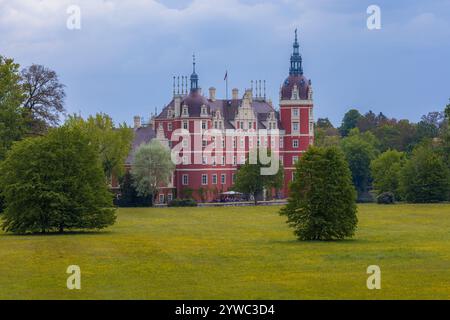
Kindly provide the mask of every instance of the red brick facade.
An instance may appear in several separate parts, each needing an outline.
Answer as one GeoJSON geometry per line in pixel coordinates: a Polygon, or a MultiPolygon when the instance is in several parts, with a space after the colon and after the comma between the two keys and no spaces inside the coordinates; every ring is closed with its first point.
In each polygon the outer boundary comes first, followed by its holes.
{"type": "MultiPolygon", "coordinates": [[[[296,35],[289,76],[284,83],[280,92],[279,110],[275,109],[270,101],[261,92],[261,82],[256,82],[254,88],[246,90],[240,97],[237,89],[233,89],[232,99],[216,99],[215,88],[210,88],[208,97],[202,95],[194,65],[194,71],[191,77],[191,89],[187,90],[187,77],[182,77],[182,89],[176,89],[174,77],[174,93],[171,101],[160,114],[152,118],[148,125],[142,127],[139,117],[135,117],[135,138],[133,150],[142,143],[157,139],[170,148],[180,157],[181,163],[177,164],[173,177],[172,184],[160,190],[159,201],[164,202],[176,197],[183,197],[191,195],[198,200],[212,201],[218,198],[220,193],[232,190],[235,175],[239,167],[246,159],[249,151],[259,146],[266,146],[278,153],[285,169],[285,185],[279,196],[286,197],[288,193],[288,184],[292,180],[295,162],[313,141],[313,107],[311,82],[305,78],[303,74],[296,35]],[[202,133],[212,129],[222,133],[225,137],[208,137],[204,143],[202,133]],[[184,129],[191,135],[184,143],[179,138],[173,137],[177,130],[184,129]],[[271,132],[279,132],[279,136],[256,137],[251,138],[252,134],[259,133],[261,129],[271,132]],[[238,136],[234,138],[225,138],[226,133],[234,133],[238,136]],[[209,155],[204,151],[212,149],[216,147],[209,155]],[[185,152],[186,148],[193,152],[185,152]]],[[[132,154],[127,161],[132,166],[132,154]]]]}

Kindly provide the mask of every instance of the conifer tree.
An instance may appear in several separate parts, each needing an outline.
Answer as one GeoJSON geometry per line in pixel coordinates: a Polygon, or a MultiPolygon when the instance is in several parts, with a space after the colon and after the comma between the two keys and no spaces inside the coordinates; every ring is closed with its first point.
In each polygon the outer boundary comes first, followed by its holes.
{"type": "Polygon", "coordinates": [[[351,173],[343,153],[334,147],[328,148],[311,147],[301,158],[296,165],[295,179],[290,186],[290,195],[287,205],[281,210],[280,214],[288,217],[287,222],[294,230],[295,235],[301,240],[326,240],[341,239],[353,236],[357,226],[356,205],[356,193],[352,184],[351,173]]]}

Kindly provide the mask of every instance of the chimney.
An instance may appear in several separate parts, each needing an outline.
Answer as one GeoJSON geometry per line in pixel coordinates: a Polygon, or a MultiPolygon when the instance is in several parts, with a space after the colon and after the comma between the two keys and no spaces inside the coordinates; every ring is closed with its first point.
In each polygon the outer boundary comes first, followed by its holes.
{"type": "Polygon", "coordinates": [[[181,113],[180,110],[181,112],[181,97],[177,96],[178,97],[175,97],[174,101],[175,117],[180,117],[181,113]]]}
{"type": "Polygon", "coordinates": [[[141,120],[140,116],[134,116],[134,129],[137,129],[141,127],[141,120]]]}
{"type": "Polygon", "coordinates": [[[209,98],[211,101],[215,101],[216,99],[216,88],[212,87],[210,87],[209,90],[209,98]]]}
{"type": "Polygon", "coordinates": [[[238,100],[239,98],[239,90],[237,88],[233,88],[235,89],[232,89],[232,99],[234,100],[238,100]]]}

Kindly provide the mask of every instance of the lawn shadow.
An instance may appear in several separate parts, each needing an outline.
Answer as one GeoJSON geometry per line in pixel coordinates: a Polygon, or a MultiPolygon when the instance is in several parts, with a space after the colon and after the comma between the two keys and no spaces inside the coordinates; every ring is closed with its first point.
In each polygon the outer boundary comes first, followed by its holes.
{"type": "Polygon", "coordinates": [[[78,230],[80,231],[66,231],[62,233],[58,232],[54,232],[40,233],[39,232],[33,233],[25,233],[21,234],[13,233],[8,233],[0,234],[0,237],[22,237],[26,236],[39,237],[45,237],[52,236],[50,237],[64,236],[71,235],[69,236],[97,235],[106,235],[113,234],[114,232],[107,230],[109,231],[82,231],[78,230]]]}
{"type": "Polygon", "coordinates": [[[376,242],[377,241],[373,241],[366,239],[353,239],[331,240],[305,240],[292,239],[288,240],[273,240],[269,242],[275,244],[300,245],[304,244],[311,245],[311,244],[318,245],[324,245],[335,244],[339,245],[340,244],[344,245],[353,244],[364,244],[376,242]]]}

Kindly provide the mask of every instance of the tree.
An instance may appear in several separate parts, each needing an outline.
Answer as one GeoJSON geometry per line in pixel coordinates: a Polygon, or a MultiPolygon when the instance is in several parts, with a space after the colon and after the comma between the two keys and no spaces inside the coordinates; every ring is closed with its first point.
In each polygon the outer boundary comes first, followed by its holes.
{"type": "Polygon", "coordinates": [[[377,151],[375,145],[377,142],[376,138],[369,132],[365,132],[364,134],[360,134],[358,129],[356,128],[349,133],[348,137],[344,138],[341,143],[342,150],[343,150],[349,165],[352,175],[352,180],[360,198],[366,192],[369,185],[371,177],[370,172],[370,163],[377,155],[377,151]]]}
{"type": "Polygon", "coordinates": [[[40,134],[46,130],[50,126],[58,125],[60,116],[65,113],[64,102],[65,96],[64,85],[59,82],[59,78],[55,71],[41,65],[34,64],[29,67],[22,70],[22,75],[23,87],[26,94],[26,98],[24,102],[24,108],[29,112],[31,131],[36,134],[40,134]]]}
{"type": "Polygon", "coordinates": [[[113,175],[119,178],[124,174],[124,163],[130,151],[133,138],[133,131],[125,124],[120,124],[117,128],[109,115],[103,113],[99,113],[94,116],[89,116],[85,121],[82,117],[75,115],[70,116],[64,125],[71,127],[78,128],[87,134],[91,142],[98,151],[102,164],[104,173],[109,183],[113,175]]]}
{"type": "Polygon", "coordinates": [[[96,150],[90,145],[87,137],[81,131],[63,127],[50,130],[46,136],[34,138],[28,138],[14,144],[0,168],[0,188],[5,200],[5,209],[2,215],[3,221],[3,229],[8,232],[20,233],[35,232],[47,232],[86,229],[102,229],[113,224],[116,218],[115,211],[112,207],[112,195],[108,190],[96,150]]]}
{"type": "Polygon", "coordinates": [[[314,137],[315,137],[314,142],[316,146],[326,147],[339,145],[340,137],[339,130],[333,127],[331,123],[328,118],[319,118],[314,128],[315,132],[314,137]]]}
{"type": "Polygon", "coordinates": [[[395,199],[401,199],[400,184],[400,172],[404,164],[405,158],[405,154],[401,152],[394,150],[388,150],[372,161],[370,166],[373,179],[373,185],[377,195],[390,192],[395,196],[395,199]]]}
{"type": "Polygon", "coordinates": [[[0,55],[0,161],[4,158],[7,150],[11,148],[13,142],[21,139],[25,133],[25,125],[21,105],[25,97],[20,82],[19,65],[15,63],[12,59],[5,58],[0,55]]]}
{"type": "Polygon", "coordinates": [[[353,236],[357,225],[356,206],[356,193],[351,181],[351,174],[342,152],[335,147],[325,148],[311,147],[296,164],[295,178],[290,187],[290,196],[287,204],[280,213],[288,218],[287,222],[294,230],[295,235],[301,240],[326,240],[341,239],[353,236]]]}
{"type": "Polygon", "coordinates": [[[444,112],[445,118],[445,120],[442,126],[441,131],[440,138],[441,136],[441,152],[449,170],[450,170],[450,103],[448,104],[447,104],[444,112]]]}
{"type": "Polygon", "coordinates": [[[423,143],[414,149],[412,156],[406,163],[401,171],[400,178],[400,185],[405,198],[409,202],[418,203],[437,202],[447,200],[449,195],[450,174],[448,168],[441,157],[433,148],[430,144],[423,143]]]}
{"type": "Polygon", "coordinates": [[[327,129],[334,128],[334,127],[331,122],[328,118],[318,118],[318,119],[315,126],[317,128],[323,129],[327,129]]]}
{"type": "Polygon", "coordinates": [[[135,153],[134,161],[131,172],[134,180],[134,185],[140,196],[145,196],[152,195],[153,203],[155,203],[158,192],[158,188],[165,186],[170,183],[173,171],[175,167],[171,159],[170,150],[161,144],[158,140],[154,139],[149,143],[140,145],[135,153]]]}
{"type": "MultiPolygon", "coordinates": [[[[238,191],[247,194],[252,195],[254,199],[254,204],[257,205],[257,197],[266,189],[273,189],[278,190],[282,188],[284,176],[283,175],[284,170],[280,161],[278,171],[272,175],[265,175],[261,174],[261,169],[267,166],[262,164],[261,163],[258,150],[254,150],[250,152],[257,153],[256,159],[258,159],[254,165],[250,163],[249,159],[247,159],[246,163],[240,167],[237,173],[234,188],[238,191]]],[[[270,157],[270,149],[268,154],[270,157]]]]}
{"type": "Polygon", "coordinates": [[[377,127],[379,118],[370,110],[370,111],[363,116],[359,117],[357,121],[357,125],[356,127],[362,132],[371,131],[377,127]]]}
{"type": "Polygon", "coordinates": [[[423,140],[425,139],[429,139],[437,137],[439,133],[439,127],[432,123],[422,120],[417,124],[416,129],[415,141],[418,143],[423,140]]]}
{"type": "Polygon", "coordinates": [[[133,184],[133,178],[130,172],[127,172],[120,180],[120,196],[116,202],[119,207],[147,207],[152,205],[152,198],[148,196],[146,197],[139,196],[133,184]]]}
{"type": "Polygon", "coordinates": [[[362,117],[358,110],[354,109],[350,109],[344,116],[340,129],[341,135],[344,137],[348,135],[351,129],[356,128],[359,120],[362,117]]]}

